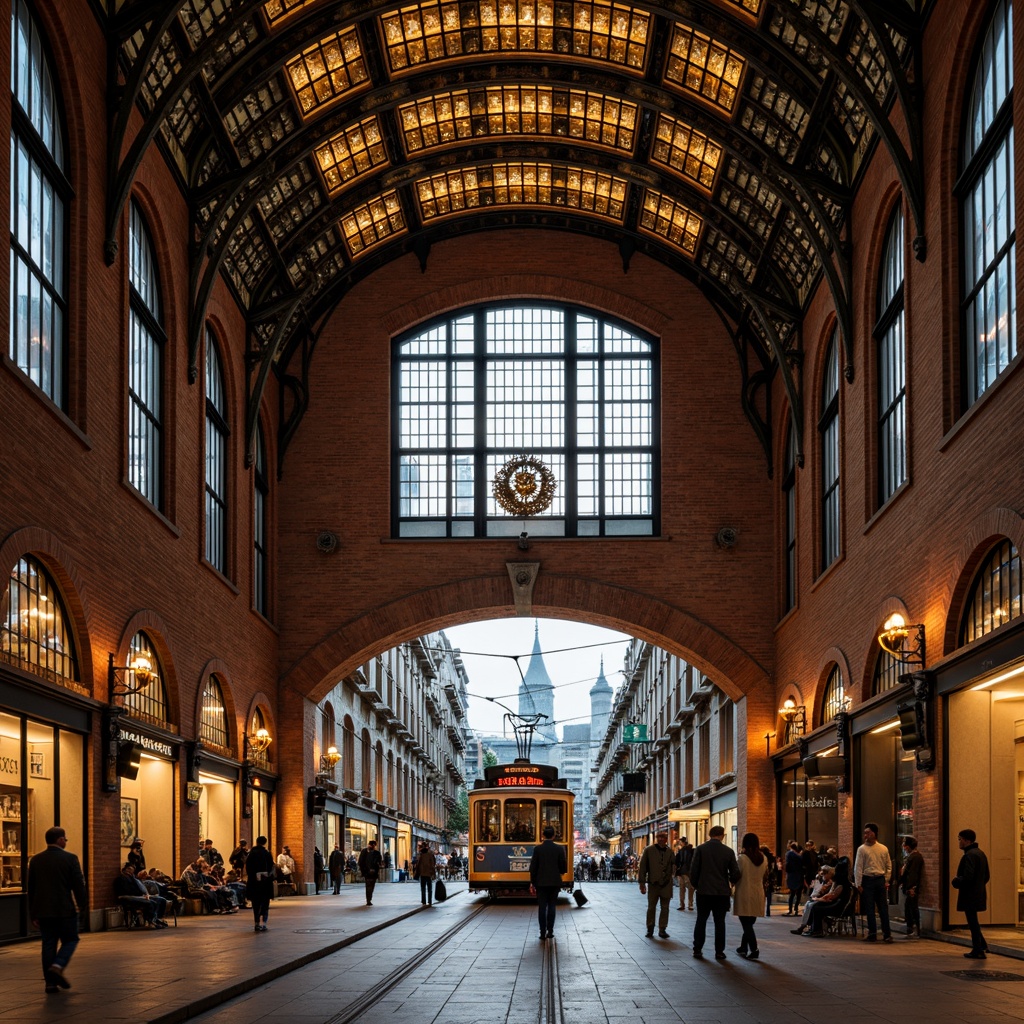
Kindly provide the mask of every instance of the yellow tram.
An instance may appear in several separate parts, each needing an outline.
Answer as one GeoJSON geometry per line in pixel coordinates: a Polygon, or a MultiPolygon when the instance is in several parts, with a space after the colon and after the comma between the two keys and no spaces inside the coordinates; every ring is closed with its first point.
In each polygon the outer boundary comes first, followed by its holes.
{"type": "Polygon", "coordinates": [[[566,848],[567,871],[563,876],[563,889],[573,890],[573,826],[574,796],[564,779],[557,779],[557,768],[517,759],[514,763],[484,768],[485,778],[476,780],[469,796],[469,863],[468,878],[470,891],[487,891],[492,897],[527,894],[530,885],[529,868],[534,847],[542,841],[543,830],[550,825],[554,830],[554,841],[566,848]]]}

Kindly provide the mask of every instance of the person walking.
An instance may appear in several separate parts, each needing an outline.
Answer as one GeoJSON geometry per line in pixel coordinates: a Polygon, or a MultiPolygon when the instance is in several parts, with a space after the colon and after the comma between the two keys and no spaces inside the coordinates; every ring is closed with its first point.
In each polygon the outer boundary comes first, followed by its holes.
{"type": "Polygon", "coordinates": [[[549,825],[542,830],[543,842],[535,847],[530,861],[530,888],[537,898],[539,933],[540,942],[553,937],[553,929],[555,921],[557,896],[568,868],[567,857],[565,847],[554,842],[555,829],[549,825]]]}
{"type": "Polygon", "coordinates": [[[888,883],[892,875],[892,864],[888,848],[878,841],[878,825],[872,822],[865,824],[863,832],[864,843],[856,850],[854,866],[854,881],[862,900],[861,910],[866,916],[868,932],[863,941],[877,942],[876,907],[881,921],[883,941],[891,944],[892,940],[888,908],[888,883]]]}
{"type": "Polygon", "coordinates": [[[414,877],[419,877],[421,893],[421,904],[426,905],[433,905],[433,884],[437,868],[437,858],[425,840],[420,847],[414,870],[414,877]]]}
{"type": "Polygon", "coordinates": [[[27,888],[29,918],[42,935],[41,954],[45,991],[51,993],[72,987],[64,974],[79,941],[79,914],[87,908],[87,897],[84,877],[78,857],[66,850],[67,838],[65,829],[55,825],[45,832],[46,849],[34,855],[28,863],[27,888]]]}
{"type": "Polygon", "coordinates": [[[340,894],[340,889],[344,868],[344,855],[338,843],[335,843],[334,848],[329,856],[328,863],[328,868],[333,888],[333,894],[337,895],[340,894]]]}
{"type": "Polygon", "coordinates": [[[920,937],[920,917],[918,901],[924,862],[923,855],[919,852],[917,839],[913,836],[905,836],[902,844],[904,859],[899,878],[900,887],[905,896],[904,915],[906,923],[906,938],[920,937]]]}
{"type": "Polygon", "coordinates": [[[646,936],[653,937],[656,910],[660,901],[659,938],[669,938],[667,927],[672,896],[672,881],[675,868],[675,858],[667,846],[669,835],[665,832],[658,832],[655,837],[655,844],[645,848],[640,860],[637,877],[641,894],[646,894],[648,898],[646,921],[646,936]]]}
{"type": "Polygon", "coordinates": [[[987,944],[982,934],[978,918],[978,913],[987,909],[987,885],[991,877],[987,858],[977,844],[975,831],[968,828],[958,832],[958,845],[962,853],[956,876],[951,880],[951,884],[958,892],[956,909],[965,914],[972,939],[972,950],[963,956],[969,959],[987,959],[987,944]]]}
{"type": "Polygon", "coordinates": [[[266,932],[270,902],[272,897],[276,871],[275,861],[267,846],[268,841],[266,836],[258,836],[255,847],[247,854],[244,867],[247,875],[246,896],[250,903],[253,911],[255,932],[266,932]]]}
{"type": "Polygon", "coordinates": [[[765,908],[764,879],[769,867],[767,858],[762,853],[758,836],[753,833],[747,833],[743,837],[737,863],[739,878],[735,885],[733,896],[733,912],[739,919],[742,929],[742,937],[737,952],[740,956],[749,959],[759,959],[759,949],[754,929],[754,922],[757,917],[763,916],[765,908]]]}
{"type": "Polygon", "coordinates": [[[360,853],[358,860],[358,868],[364,879],[366,899],[366,906],[372,906],[372,898],[382,865],[383,859],[377,848],[376,840],[371,840],[368,844],[360,853]]]}
{"type": "Polygon", "coordinates": [[[688,841],[687,837],[683,836],[680,841],[680,845],[675,857],[675,872],[678,879],[679,893],[679,903],[678,910],[688,909],[692,911],[694,907],[694,891],[690,879],[690,866],[692,862],[694,847],[688,841]]]}
{"type": "Polygon", "coordinates": [[[693,958],[702,959],[708,918],[713,915],[715,956],[719,960],[726,959],[725,947],[726,941],[725,919],[730,903],[731,887],[740,879],[735,852],[724,844],[725,829],[717,824],[710,829],[708,840],[696,847],[691,865],[691,880],[696,892],[697,917],[693,937],[693,958]]]}

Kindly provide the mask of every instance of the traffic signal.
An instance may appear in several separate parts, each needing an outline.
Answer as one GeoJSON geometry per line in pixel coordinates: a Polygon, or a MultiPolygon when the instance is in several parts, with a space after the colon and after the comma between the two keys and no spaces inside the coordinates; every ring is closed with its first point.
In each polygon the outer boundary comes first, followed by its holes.
{"type": "Polygon", "coordinates": [[[326,805],[327,791],[325,787],[319,786],[312,786],[307,788],[307,812],[310,817],[322,815],[326,805]]]}
{"type": "Polygon", "coordinates": [[[923,703],[918,700],[897,705],[901,743],[902,749],[908,751],[917,749],[927,745],[925,726],[925,711],[923,703]]]}

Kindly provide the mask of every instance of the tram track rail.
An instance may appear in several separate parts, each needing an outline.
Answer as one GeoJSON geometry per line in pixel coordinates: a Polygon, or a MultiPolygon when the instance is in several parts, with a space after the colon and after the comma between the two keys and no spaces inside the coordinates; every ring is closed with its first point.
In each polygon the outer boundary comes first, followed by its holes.
{"type": "Polygon", "coordinates": [[[352,1024],[357,1021],[387,993],[394,988],[436,954],[482,913],[488,909],[488,904],[484,903],[469,912],[445,932],[405,960],[401,965],[343,1009],[323,1023],[326,1024],[352,1024]]]}
{"type": "Polygon", "coordinates": [[[557,944],[552,938],[545,942],[541,973],[539,1024],[564,1024],[564,1011],[562,1001],[557,944]]]}

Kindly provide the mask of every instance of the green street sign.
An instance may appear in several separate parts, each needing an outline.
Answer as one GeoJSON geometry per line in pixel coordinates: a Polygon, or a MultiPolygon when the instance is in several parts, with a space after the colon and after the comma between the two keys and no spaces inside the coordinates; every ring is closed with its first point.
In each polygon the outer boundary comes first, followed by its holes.
{"type": "Polygon", "coordinates": [[[648,743],[647,724],[625,724],[623,727],[623,742],[630,743],[648,743]]]}

